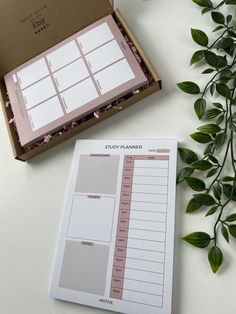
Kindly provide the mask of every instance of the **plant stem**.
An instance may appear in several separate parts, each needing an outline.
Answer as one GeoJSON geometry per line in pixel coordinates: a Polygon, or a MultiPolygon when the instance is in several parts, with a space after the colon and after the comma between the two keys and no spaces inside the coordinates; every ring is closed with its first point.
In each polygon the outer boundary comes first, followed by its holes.
{"type": "Polygon", "coordinates": [[[226,163],[229,150],[231,141],[231,138],[228,142],[226,149],[225,155],[221,166],[220,166],[221,168],[219,172],[210,185],[206,192],[207,193],[209,193],[214,185],[215,183],[218,179],[222,172],[224,168],[225,163],[226,163]]]}

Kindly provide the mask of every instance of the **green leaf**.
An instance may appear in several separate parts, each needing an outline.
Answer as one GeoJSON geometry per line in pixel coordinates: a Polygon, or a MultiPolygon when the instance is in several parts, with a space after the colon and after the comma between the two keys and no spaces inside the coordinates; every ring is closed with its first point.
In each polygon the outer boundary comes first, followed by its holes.
{"type": "Polygon", "coordinates": [[[202,10],[202,14],[204,14],[212,10],[212,8],[205,8],[202,10]]]}
{"type": "Polygon", "coordinates": [[[212,103],[213,106],[219,109],[223,109],[223,108],[222,104],[214,102],[215,103],[212,103]]]}
{"type": "Polygon", "coordinates": [[[216,89],[219,94],[225,97],[229,98],[230,96],[230,91],[227,85],[221,83],[217,83],[219,84],[216,84],[216,89]]]}
{"type": "Polygon", "coordinates": [[[221,198],[222,193],[222,189],[220,185],[218,184],[214,186],[213,189],[213,193],[216,199],[220,200],[221,198]]]}
{"type": "Polygon", "coordinates": [[[211,32],[216,32],[224,28],[224,26],[218,26],[211,32]]]}
{"type": "Polygon", "coordinates": [[[211,247],[208,253],[208,259],[213,272],[216,273],[223,262],[224,257],[222,252],[218,246],[215,246],[211,247]]]}
{"type": "Polygon", "coordinates": [[[218,159],[215,157],[211,155],[209,156],[208,157],[208,158],[211,162],[215,164],[219,164],[218,159]]]}
{"type": "Polygon", "coordinates": [[[193,232],[182,238],[183,240],[192,245],[196,247],[203,248],[207,247],[209,244],[211,240],[210,236],[207,233],[203,232],[193,232]]]}
{"type": "Polygon", "coordinates": [[[214,124],[205,124],[207,125],[203,125],[197,128],[199,131],[204,133],[211,134],[215,134],[221,131],[221,129],[218,125],[214,124]]]}
{"type": "Polygon", "coordinates": [[[218,207],[216,206],[214,207],[213,207],[207,212],[205,216],[209,216],[213,214],[217,211],[218,207]]]}
{"type": "Polygon", "coordinates": [[[236,33],[230,30],[228,30],[228,35],[231,37],[236,38],[236,33]]]}
{"type": "Polygon", "coordinates": [[[208,134],[207,134],[200,132],[196,132],[190,135],[192,139],[199,143],[203,143],[201,144],[207,143],[211,141],[212,141],[212,139],[210,135],[208,134]]]}
{"type": "Polygon", "coordinates": [[[204,155],[206,155],[211,154],[213,149],[214,145],[215,144],[211,143],[207,145],[204,151],[204,155]]]}
{"type": "Polygon", "coordinates": [[[213,82],[210,87],[210,93],[212,97],[215,91],[215,85],[213,82]]]}
{"type": "Polygon", "coordinates": [[[227,60],[226,56],[217,56],[217,68],[221,68],[226,66],[227,64],[227,60]]]}
{"type": "Polygon", "coordinates": [[[205,190],[205,185],[204,181],[195,177],[187,177],[186,179],[185,177],[185,182],[187,183],[189,187],[196,191],[201,191],[205,190]]]}
{"type": "Polygon", "coordinates": [[[231,194],[232,188],[233,186],[229,184],[223,184],[223,192],[225,195],[225,196],[229,197],[231,194]]]}
{"type": "Polygon", "coordinates": [[[195,199],[199,201],[202,204],[200,205],[207,206],[211,206],[215,204],[216,203],[214,198],[211,195],[207,194],[195,194],[193,195],[195,199]]]}
{"type": "Polygon", "coordinates": [[[200,160],[193,162],[191,165],[193,168],[194,169],[203,171],[211,169],[213,165],[209,161],[205,160],[200,160]]]}
{"type": "Polygon", "coordinates": [[[226,176],[222,178],[221,181],[226,182],[234,181],[234,178],[230,176],[226,176]]]}
{"type": "Polygon", "coordinates": [[[227,139],[227,134],[225,133],[221,133],[217,134],[217,135],[215,139],[215,143],[216,149],[218,149],[223,146],[227,139]]]}
{"type": "Polygon", "coordinates": [[[198,210],[202,205],[199,201],[194,198],[191,198],[187,205],[186,209],[186,213],[192,213],[198,210]]]}
{"type": "Polygon", "coordinates": [[[177,184],[181,182],[183,182],[186,177],[190,177],[193,174],[194,170],[195,169],[188,167],[184,167],[186,168],[182,168],[179,173],[177,177],[177,184]]]}
{"type": "Polygon", "coordinates": [[[198,29],[191,29],[191,34],[193,39],[197,44],[202,46],[207,47],[208,43],[208,37],[205,32],[202,31],[198,29]]]}
{"type": "Polygon", "coordinates": [[[220,75],[220,79],[223,80],[229,80],[231,77],[232,76],[232,72],[228,69],[225,69],[221,71],[220,75]]]}
{"type": "Polygon", "coordinates": [[[220,115],[216,121],[216,124],[220,125],[224,120],[225,115],[223,114],[221,115],[220,115]]]}
{"type": "Polygon", "coordinates": [[[212,66],[216,68],[217,66],[218,61],[217,56],[216,54],[210,51],[206,50],[204,52],[204,56],[206,60],[207,63],[212,66]]]}
{"type": "Polygon", "coordinates": [[[226,37],[222,38],[216,45],[216,48],[219,49],[223,49],[228,48],[233,46],[234,42],[232,38],[230,37],[226,37]]]}
{"type": "Polygon", "coordinates": [[[202,118],[204,115],[206,107],[206,100],[204,98],[200,98],[196,100],[194,104],[194,109],[196,114],[199,119],[203,119],[202,118]]]}
{"type": "Polygon", "coordinates": [[[234,46],[231,46],[227,48],[222,49],[226,52],[226,53],[232,57],[233,57],[234,53],[234,46]]]}
{"type": "Polygon", "coordinates": [[[216,117],[222,113],[222,111],[216,108],[212,108],[212,109],[207,110],[204,115],[204,118],[208,119],[212,119],[216,117]]]}
{"type": "Polygon", "coordinates": [[[185,81],[183,82],[177,84],[177,85],[183,92],[191,94],[198,94],[200,93],[200,89],[198,85],[196,83],[189,81],[185,81]]]}
{"type": "Polygon", "coordinates": [[[226,4],[229,5],[235,5],[236,4],[236,0],[226,0],[226,4]]]}
{"type": "Polygon", "coordinates": [[[229,243],[229,235],[228,231],[225,226],[222,225],[221,230],[221,232],[225,240],[229,243]]]}
{"type": "Polygon", "coordinates": [[[236,213],[233,214],[229,215],[228,215],[225,220],[227,222],[232,222],[236,221],[236,213]]]}
{"type": "Polygon", "coordinates": [[[209,0],[193,0],[193,2],[202,7],[211,8],[213,7],[213,5],[211,1],[209,0]]]}
{"type": "Polygon", "coordinates": [[[236,238],[236,225],[234,224],[228,226],[229,232],[231,235],[232,236],[235,238],[236,238]]]}
{"type": "Polygon", "coordinates": [[[202,50],[197,50],[199,51],[196,51],[193,55],[191,59],[190,64],[191,65],[195,64],[203,59],[204,55],[202,50]]]}
{"type": "Polygon", "coordinates": [[[215,70],[211,68],[209,68],[205,69],[202,73],[203,74],[209,74],[215,71],[215,70]]]}
{"type": "Polygon", "coordinates": [[[236,132],[236,111],[231,117],[229,121],[229,127],[231,131],[236,132]]]}
{"type": "Polygon", "coordinates": [[[233,201],[236,201],[236,189],[235,186],[233,190],[233,186],[230,184],[223,184],[223,191],[224,195],[233,201]]]}
{"type": "Polygon", "coordinates": [[[209,178],[213,176],[217,173],[218,169],[219,168],[214,168],[210,170],[207,175],[206,178],[209,178]]]}
{"type": "Polygon", "coordinates": [[[232,19],[232,15],[228,15],[226,19],[228,25],[228,22],[229,24],[232,19]]]}
{"type": "Polygon", "coordinates": [[[216,11],[212,12],[211,13],[212,19],[215,23],[220,24],[224,24],[225,22],[225,18],[223,14],[219,12],[214,12],[216,11]]]}
{"type": "Polygon", "coordinates": [[[197,154],[191,150],[186,148],[178,148],[178,151],[182,160],[186,163],[188,164],[192,164],[194,161],[198,160],[197,154]]]}

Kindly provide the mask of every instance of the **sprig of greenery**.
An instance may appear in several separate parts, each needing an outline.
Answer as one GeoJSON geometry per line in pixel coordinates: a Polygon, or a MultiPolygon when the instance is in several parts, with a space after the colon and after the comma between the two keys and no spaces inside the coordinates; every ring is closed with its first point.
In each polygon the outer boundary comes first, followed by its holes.
{"type": "Polygon", "coordinates": [[[236,200],[236,84],[236,21],[235,16],[236,0],[227,0],[221,1],[216,4],[209,0],[194,0],[192,1],[202,8],[202,14],[208,13],[216,26],[213,30],[213,37],[217,34],[216,38],[210,38],[204,31],[197,29],[191,29],[192,40],[202,48],[194,53],[190,61],[191,65],[198,64],[205,67],[202,74],[208,77],[204,87],[200,87],[196,82],[187,81],[177,84],[182,91],[197,96],[193,106],[198,120],[206,120],[204,124],[198,127],[196,132],[190,135],[193,140],[205,146],[201,157],[190,148],[179,148],[180,157],[187,166],[183,167],[177,176],[177,183],[184,182],[188,187],[197,192],[193,194],[186,207],[186,213],[192,213],[202,210],[206,217],[214,215],[215,219],[212,229],[212,235],[199,231],[187,235],[182,239],[196,247],[203,248],[208,247],[208,259],[213,273],[217,272],[223,261],[224,257],[219,242],[220,234],[228,243],[231,237],[236,238],[236,213],[229,214],[230,204],[235,204],[236,200]],[[234,16],[225,12],[233,12],[234,16]]]}

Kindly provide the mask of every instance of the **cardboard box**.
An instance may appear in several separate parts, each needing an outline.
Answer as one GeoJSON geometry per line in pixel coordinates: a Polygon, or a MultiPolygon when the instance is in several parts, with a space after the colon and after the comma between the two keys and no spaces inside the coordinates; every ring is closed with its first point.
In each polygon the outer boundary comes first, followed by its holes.
{"type": "Polygon", "coordinates": [[[20,146],[18,137],[13,124],[8,123],[13,117],[11,108],[5,106],[6,98],[6,90],[3,80],[3,76],[7,73],[76,32],[77,32],[96,21],[110,14],[121,24],[126,34],[136,47],[148,70],[153,79],[153,84],[147,89],[122,102],[122,108],[124,109],[161,88],[161,82],[159,77],[121,14],[118,10],[114,10],[109,0],[42,0],[38,1],[26,0],[10,0],[6,1],[2,0],[0,3],[0,41],[5,44],[0,47],[0,87],[3,100],[2,106],[15,158],[19,160],[26,161],[39,154],[84,130],[102,121],[118,111],[112,108],[100,114],[100,119],[93,117],[48,142],[29,150],[24,149],[20,146]],[[11,16],[11,19],[6,17],[11,16]]]}

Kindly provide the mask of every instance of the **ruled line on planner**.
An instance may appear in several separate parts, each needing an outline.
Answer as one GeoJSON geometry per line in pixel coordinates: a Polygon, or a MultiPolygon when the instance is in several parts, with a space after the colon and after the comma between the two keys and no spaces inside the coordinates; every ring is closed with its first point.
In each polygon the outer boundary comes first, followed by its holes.
{"type": "Polygon", "coordinates": [[[158,274],[162,275],[165,273],[158,271],[146,270],[142,269],[127,267],[123,266],[119,266],[119,268],[123,268],[136,270],[140,271],[154,274],[158,274]]]}
{"type": "Polygon", "coordinates": [[[139,175],[135,174],[132,176],[141,177],[156,177],[167,178],[167,176],[161,176],[147,175],[139,175]]]}
{"type": "Polygon", "coordinates": [[[156,222],[165,224],[165,222],[164,221],[154,220],[148,220],[140,219],[130,218],[130,220],[140,221],[145,222],[156,222]]]}
{"type": "MultiPolygon", "coordinates": [[[[155,294],[141,291],[137,290],[127,289],[128,288],[123,288],[123,290],[131,291],[140,293],[149,295],[158,296],[162,297],[162,294],[155,294]]],[[[118,287],[114,287],[112,288],[116,288],[118,287]]]]}
{"type": "MultiPolygon", "coordinates": [[[[133,183],[133,185],[140,185],[155,186],[169,186],[166,184],[154,184],[140,183],[133,183]]],[[[147,177],[145,176],[139,176],[142,177],[147,177]]]]}
{"type": "MultiPolygon", "coordinates": [[[[127,259],[138,260],[150,262],[154,263],[163,264],[165,263],[163,262],[158,262],[156,261],[143,259],[137,258],[126,256],[125,258],[127,259]]],[[[120,257],[124,257],[122,256],[116,255],[116,256],[120,257]]]]}
{"type": "Polygon", "coordinates": [[[134,303],[148,306],[158,308],[163,308],[162,304],[161,306],[149,304],[136,301],[134,301],[122,298],[122,300],[125,300],[123,301],[134,303]]]}
{"type": "Polygon", "coordinates": [[[149,169],[169,169],[166,167],[145,167],[135,166],[131,168],[136,168],[149,169]]]}
{"type": "MultiPolygon", "coordinates": [[[[162,214],[166,214],[166,210],[165,212],[161,211],[163,212],[157,211],[152,211],[148,210],[150,211],[146,210],[132,209],[130,209],[130,211],[143,212],[158,213],[162,214]]],[[[162,203],[160,204],[164,204],[166,203],[162,203]]]]}
{"type": "Polygon", "coordinates": [[[129,230],[134,230],[147,231],[159,233],[166,233],[166,231],[152,230],[147,229],[135,228],[129,227],[129,230]]]}
{"type": "Polygon", "coordinates": [[[141,240],[153,242],[156,242],[165,243],[165,241],[152,240],[141,238],[136,238],[128,236],[127,237],[121,236],[119,237],[121,238],[130,239],[141,240]]]}
{"type": "MultiPolygon", "coordinates": [[[[127,247],[127,248],[132,249],[133,249],[149,252],[162,253],[166,253],[164,251],[154,250],[147,249],[149,250],[145,249],[144,249],[128,246],[127,247]]],[[[124,247],[117,245],[117,247],[122,248],[124,247]]]]}
{"type": "Polygon", "coordinates": [[[158,195],[169,195],[166,193],[157,193],[143,192],[131,192],[131,194],[143,194],[158,195]]]}
{"type": "Polygon", "coordinates": [[[157,204],[168,204],[165,202],[156,202],[144,201],[132,200],[132,202],[142,203],[146,203],[157,204]]]}
{"type": "Polygon", "coordinates": [[[161,272],[153,271],[146,270],[142,270],[137,268],[133,268],[124,266],[119,266],[119,268],[128,269],[140,271],[144,271],[149,273],[162,274],[162,275],[165,273],[161,272]]]}
{"type": "Polygon", "coordinates": [[[117,275],[114,277],[121,279],[126,279],[130,280],[135,281],[146,283],[149,283],[157,285],[163,286],[163,283],[158,283],[147,281],[135,279],[126,277],[121,277],[117,275]]]}

